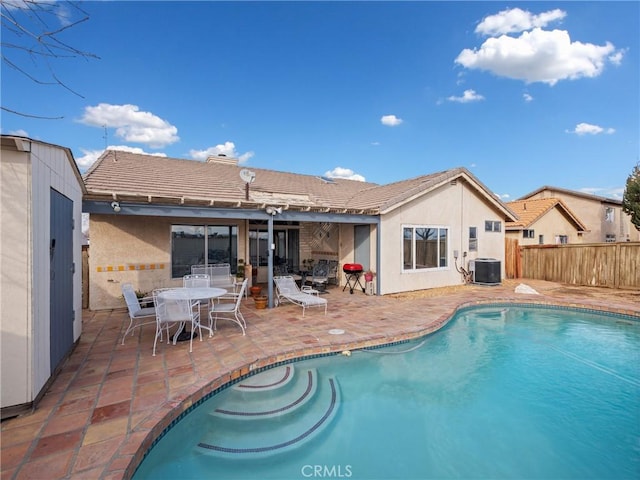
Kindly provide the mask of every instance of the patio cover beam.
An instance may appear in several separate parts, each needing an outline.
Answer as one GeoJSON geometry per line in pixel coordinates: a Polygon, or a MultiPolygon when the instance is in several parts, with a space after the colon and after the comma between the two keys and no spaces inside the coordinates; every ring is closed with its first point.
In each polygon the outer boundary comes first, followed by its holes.
{"type": "MultiPolygon", "coordinates": [[[[270,215],[260,209],[240,209],[170,205],[154,205],[130,203],[120,201],[120,211],[116,214],[108,201],[84,200],[82,209],[83,213],[144,216],[203,218],[215,218],[249,220],[268,220],[270,215]]],[[[322,222],[331,223],[380,224],[379,215],[368,215],[337,213],[309,212],[285,210],[277,216],[279,221],[322,222]]]]}

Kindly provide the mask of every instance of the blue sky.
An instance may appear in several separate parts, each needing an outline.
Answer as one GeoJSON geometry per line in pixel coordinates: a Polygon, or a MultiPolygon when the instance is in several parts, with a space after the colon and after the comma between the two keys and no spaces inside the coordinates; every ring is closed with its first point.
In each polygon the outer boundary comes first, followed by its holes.
{"type": "MultiPolygon", "coordinates": [[[[463,165],[505,201],[513,200],[542,186],[551,185],[620,199],[632,167],[640,160],[640,2],[116,2],[80,2],[81,11],[57,2],[54,16],[47,17],[50,27],[61,28],[85,17],[89,19],[61,31],[56,38],[90,56],[29,57],[19,49],[5,47],[10,42],[33,45],[25,36],[15,39],[5,17],[2,26],[3,56],[18,67],[2,64],[2,133],[23,135],[70,148],[84,172],[107,146],[198,161],[218,152],[238,157],[245,166],[316,175],[343,176],[383,184],[463,165]],[[38,84],[23,74],[44,82],[61,81],[58,85],[38,84]],[[23,114],[62,119],[29,118],[23,114]]],[[[20,11],[3,2],[3,13],[35,29],[20,11]]]]}

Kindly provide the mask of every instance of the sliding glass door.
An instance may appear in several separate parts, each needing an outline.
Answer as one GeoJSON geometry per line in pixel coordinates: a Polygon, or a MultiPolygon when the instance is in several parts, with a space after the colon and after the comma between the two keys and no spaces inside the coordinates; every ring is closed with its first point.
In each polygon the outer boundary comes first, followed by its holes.
{"type": "MultiPolygon", "coordinates": [[[[274,254],[273,263],[274,266],[286,264],[289,271],[297,271],[299,268],[299,230],[296,228],[284,228],[276,226],[273,233],[274,254]]],[[[249,241],[250,261],[253,268],[254,282],[263,283],[268,281],[268,263],[269,243],[267,225],[258,226],[254,225],[250,227],[249,236],[249,241]]]]}

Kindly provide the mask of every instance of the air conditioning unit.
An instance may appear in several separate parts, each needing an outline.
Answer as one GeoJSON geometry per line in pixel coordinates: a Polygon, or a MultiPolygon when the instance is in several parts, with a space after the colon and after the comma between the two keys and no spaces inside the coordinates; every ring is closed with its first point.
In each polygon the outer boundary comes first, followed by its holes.
{"type": "Polygon", "coordinates": [[[491,258],[478,258],[474,260],[473,271],[473,283],[485,285],[497,285],[501,283],[501,263],[499,260],[491,258]]]}

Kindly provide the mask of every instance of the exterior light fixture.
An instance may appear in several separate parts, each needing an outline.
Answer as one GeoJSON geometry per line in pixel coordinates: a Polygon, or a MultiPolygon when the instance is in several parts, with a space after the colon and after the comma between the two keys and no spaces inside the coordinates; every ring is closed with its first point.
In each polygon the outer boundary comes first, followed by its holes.
{"type": "Polygon", "coordinates": [[[115,201],[113,202],[111,202],[111,206],[116,213],[120,212],[121,210],[121,208],[119,202],[115,201]]]}
{"type": "Polygon", "coordinates": [[[277,214],[281,214],[282,212],[282,207],[277,207],[270,206],[266,207],[266,213],[270,215],[274,216],[277,214]]]}

